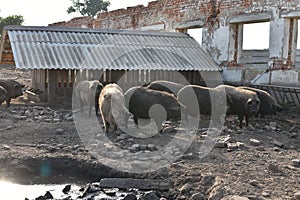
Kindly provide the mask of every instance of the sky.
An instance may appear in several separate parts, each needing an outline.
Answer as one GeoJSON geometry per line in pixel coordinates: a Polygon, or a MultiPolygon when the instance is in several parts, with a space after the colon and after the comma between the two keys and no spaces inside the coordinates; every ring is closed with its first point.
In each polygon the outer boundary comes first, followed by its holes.
{"type": "MultiPolygon", "coordinates": [[[[74,14],[68,14],[66,11],[68,7],[72,5],[71,0],[0,0],[0,17],[6,17],[12,15],[22,15],[25,21],[24,25],[29,26],[46,26],[49,24],[63,21],[67,21],[75,17],[78,17],[82,16],[78,13],[74,14]]],[[[269,38],[268,34],[269,30],[269,24],[263,23],[244,25],[244,43],[243,49],[264,49],[268,48],[269,44],[269,38]]],[[[111,4],[108,11],[124,8],[141,4],[147,6],[149,1],[155,1],[153,0],[109,0],[111,4]]],[[[188,33],[193,37],[201,44],[201,38],[202,36],[201,29],[196,30],[189,30],[188,33]]],[[[298,42],[298,48],[300,48],[300,42],[298,42]]]]}
{"type": "MultiPolygon", "coordinates": [[[[68,14],[66,11],[68,7],[72,5],[72,1],[68,0],[0,0],[0,17],[6,17],[12,15],[22,15],[25,21],[24,25],[29,26],[46,26],[49,24],[62,21],[67,21],[75,17],[82,16],[78,13],[74,14],[68,14]]],[[[147,6],[149,2],[154,0],[109,0],[111,4],[108,10],[115,10],[120,8],[124,8],[141,4],[147,6]]]]}

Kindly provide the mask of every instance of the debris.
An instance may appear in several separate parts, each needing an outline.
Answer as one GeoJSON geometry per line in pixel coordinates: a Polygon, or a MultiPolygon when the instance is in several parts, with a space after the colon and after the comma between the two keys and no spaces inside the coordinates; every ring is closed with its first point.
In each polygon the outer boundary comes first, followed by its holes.
{"type": "Polygon", "coordinates": [[[179,187],[179,191],[183,194],[191,190],[192,186],[190,183],[188,183],[184,184],[180,189],[179,187]]]}
{"type": "Polygon", "coordinates": [[[300,160],[298,159],[293,159],[292,162],[294,167],[300,167],[300,160]]]}
{"type": "Polygon", "coordinates": [[[262,143],[258,140],[254,139],[251,139],[249,140],[251,145],[256,146],[258,146],[262,143]]]}
{"type": "Polygon", "coordinates": [[[60,129],[56,129],[55,133],[58,135],[59,135],[63,134],[64,130],[59,128],[60,129]]]}
{"type": "Polygon", "coordinates": [[[294,194],[294,199],[296,200],[300,200],[300,191],[298,191],[298,192],[294,194]]]}
{"type": "Polygon", "coordinates": [[[282,142],[276,140],[275,139],[273,143],[276,147],[277,146],[281,148],[283,148],[283,146],[284,146],[282,142]]]}
{"type": "Polygon", "coordinates": [[[66,194],[71,190],[71,185],[66,185],[62,191],[65,195],[66,194]]]}
{"type": "Polygon", "coordinates": [[[141,179],[123,178],[103,178],[105,179],[101,179],[99,187],[104,188],[117,188],[126,189],[131,188],[153,190],[168,190],[170,187],[170,183],[166,181],[158,180],[141,179]]]}
{"type": "Polygon", "coordinates": [[[271,195],[267,192],[263,192],[262,195],[264,197],[269,197],[271,195]]]}
{"type": "Polygon", "coordinates": [[[190,198],[189,200],[204,200],[205,198],[203,194],[198,192],[199,193],[194,193],[190,198]]]}
{"type": "Polygon", "coordinates": [[[281,173],[281,172],[277,164],[274,164],[272,163],[268,165],[268,170],[274,173],[281,173]]]}

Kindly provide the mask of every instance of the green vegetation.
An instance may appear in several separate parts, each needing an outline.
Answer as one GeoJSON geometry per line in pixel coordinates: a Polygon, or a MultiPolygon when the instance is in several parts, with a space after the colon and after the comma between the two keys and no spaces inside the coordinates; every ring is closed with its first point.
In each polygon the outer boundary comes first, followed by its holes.
{"type": "Polygon", "coordinates": [[[101,0],[71,0],[73,4],[73,5],[68,8],[67,13],[79,12],[81,15],[93,17],[98,13],[96,12],[107,11],[107,9],[110,4],[110,2],[109,1],[101,0]]]}

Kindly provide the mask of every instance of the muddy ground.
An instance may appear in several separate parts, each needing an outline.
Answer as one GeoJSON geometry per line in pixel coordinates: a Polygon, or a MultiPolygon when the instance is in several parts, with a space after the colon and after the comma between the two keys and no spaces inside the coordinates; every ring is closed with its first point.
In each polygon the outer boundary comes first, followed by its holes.
{"type": "MultiPolygon", "coordinates": [[[[0,108],[0,175],[2,179],[24,184],[43,183],[70,183],[85,184],[91,182],[96,182],[105,177],[124,177],[143,178],[170,181],[171,189],[160,194],[167,199],[234,199],[233,195],[250,199],[296,199],[295,193],[300,192],[300,108],[288,108],[277,116],[268,116],[263,119],[251,119],[249,128],[239,129],[236,125],[235,117],[228,118],[214,148],[206,157],[202,158],[199,148],[209,136],[205,126],[197,131],[195,139],[186,151],[169,165],[153,172],[145,173],[125,173],[104,165],[89,150],[82,141],[77,131],[72,115],[72,108],[70,104],[60,105],[50,107],[32,102],[28,102],[23,96],[13,101],[11,108],[6,108],[5,102],[0,108]]],[[[177,129],[169,125],[164,133],[145,139],[137,139],[131,136],[124,137],[121,131],[109,137],[111,141],[119,146],[122,150],[137,153],[141,152],[161,150],[164,145],[174,137],[177,129]]],[[[30,72],[1,69],[0,77],[10,78],[15,77],[30,88],[30,72]]],[[[178,149],[171,149],[176,156],[178,149]]]]}

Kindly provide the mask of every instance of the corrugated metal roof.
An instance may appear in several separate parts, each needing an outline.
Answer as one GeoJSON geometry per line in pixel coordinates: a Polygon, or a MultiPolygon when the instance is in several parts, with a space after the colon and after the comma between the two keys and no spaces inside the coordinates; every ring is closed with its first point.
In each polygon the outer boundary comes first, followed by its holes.
{"type": "Polygon", "coordinates": [[[7,32],[13,53],[15,64],[17,68],[22,69],[113,69],[136,70],[142,69],[169,70],[187,70],[216,71],[220,69],[205,50],[191,37],[185,34],[172,32],[159,32],[133,31],[109,30],[50,27],[35,27],[13,26],[8,26],[4,28],[7,32]]]}

